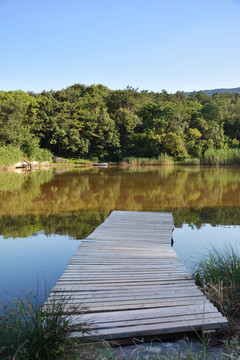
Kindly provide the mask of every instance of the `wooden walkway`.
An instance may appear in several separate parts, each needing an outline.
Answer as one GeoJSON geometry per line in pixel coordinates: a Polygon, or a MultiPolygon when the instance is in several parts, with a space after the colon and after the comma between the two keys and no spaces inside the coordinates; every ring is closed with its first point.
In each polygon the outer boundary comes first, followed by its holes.
{"type": "Polygon", "coordinates": [[[66,313],[71,312],[79,303],[87,306],[87,313],[80,316],[76,309],[71,321],[76,325],[82,321],[93,321],[92,335],[84,335],[76,330],[72,335],[78,337],[98,337],[108,340],[118,340],[138,337],[159,336],[163,334],[186,332],[197,330],[201,330],[204,322],[205,329],[216,329],[223,328],[228,325],[227,321],[207,299],[197,287],[191,277],[171,246],[172,232],[174,227],[172,213],[143,212],[113,211],[109,217],[91,234],[81,243],[69,262],[65,271],[50,294],[48,301],[70,297],[65,306],[66,313]]]}

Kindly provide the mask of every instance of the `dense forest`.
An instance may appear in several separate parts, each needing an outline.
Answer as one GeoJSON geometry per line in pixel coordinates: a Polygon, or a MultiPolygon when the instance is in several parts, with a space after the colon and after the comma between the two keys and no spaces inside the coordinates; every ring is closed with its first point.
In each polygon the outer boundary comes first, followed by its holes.
{"type": "Polygon", "coordinates": [[[0,148],[5,149],[9,147],[16,152],[20,151],[30,158],[51,157],[50,153],[63,157],[68,157],[94,160],[121,161],[128,157],[156,157],[164,153],[179,160],[187,158],[202,158],[206,151],[221,149],[237,149],[239,154],[240,130],[240,93],[215,93],[211,96],[200,92],[195,92],[186,97],[182,91],[171,95],[164,90],[159,93],[144,91],[128,87],[124,90],[111,90],[102,85],[85,86],[78,83],[63,90],[38,93],[18,91],[0,92],[0,148]]]}

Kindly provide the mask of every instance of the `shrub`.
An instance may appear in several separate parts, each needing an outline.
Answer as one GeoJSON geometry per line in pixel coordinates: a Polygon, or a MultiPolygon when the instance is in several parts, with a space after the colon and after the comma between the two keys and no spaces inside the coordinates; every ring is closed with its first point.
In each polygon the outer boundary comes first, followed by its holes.
{"type": "Polygon", "coordinates": [[[39,140],[35,138],[34,138],[30,140],[32,141],[26,142],[26,144],[22,146],[22,150],[23,150],[25,156],[31,161],[41,161],[39,162],[47,161],[52,162],[52,158],[53,156],[51,152],[49,150],[40,148],[39,145],[39,140]]]}
{"type": "Polygon", "coordinates": [[[13,165],[22,159],[23,154],[19,147],[14,147],[14,146],[10,144],[10,145],[0,147],[0,166],[9,166],[13,165]]]}

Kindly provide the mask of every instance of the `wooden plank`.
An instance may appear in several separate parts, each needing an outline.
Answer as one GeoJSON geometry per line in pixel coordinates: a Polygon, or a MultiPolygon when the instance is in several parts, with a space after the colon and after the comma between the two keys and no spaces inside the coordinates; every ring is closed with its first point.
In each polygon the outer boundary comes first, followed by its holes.
{"type": "MultiPolygon", "coordinates": [[[[92,331],[91,335],[84,334],[77,332],[72,332],[71,337],[82,337],[92,339],[96,338],[107,339],[111,340],[112,339],[132,338],[148,336],[157,336],[157,335],[174,333],[175,334],[183,332],[189,332],[197,330],[202,330],[203,324],[202,318],[201,320],[195,320],[190,322],[184,321],[179,321],[171,323],[168,322],[164,323],[128,327],[114,328],[92,331]]],[[[226,319],[219,317],[212,319],[206,319],[204,322],[204,327],[206,330],[211,329],[217,329],[226,327],[227,323],[226,319]]]]}
{"type": "MultiPolygon", "coordinates": [[[[104,323],[106,322],[96,324],[96,322],[94,323],[94,327],[95,329],[112,328],[117,328],[129,326],[137,326],[155,324],[161,324],[167,321],[168,323],[172,322],[181,321],[185,322],[186,320],[190,325],[192,320],[202,320],[202,324],[203,323],[207,320],[213,319],[220,318],[217,312],[212,312],[214,313],[209,313],[205,314],[204,319],[202,313],[197,314],[179,315],[172,316],[143,319],[137,319],[121,321],[117,321],[109,323],[104,323]]],[[[74,324],[77,325],[77,323],[74,324]]]]}
{"type": "MultiPolygon", "coordinates": [[[[167,299],[158,299],[158,301],[154,300],[149,302],[143,301],[140,303],[125,304],[119,302],[117,305],[116,303],[104,305],[96,303],[95,305],[83,303],[82,305],[86,305],[85,312],[101,312],[127,310],[143,309],[152,308],[150,309],[165,307],[171,307],[189,305],[201,305],[203,306],[206,299],[204,296],[200,296],[192,297],[188,296],[188,297],[181,298],[175,299],[175,300],[171,298],[167,299]]],[[[63,306],[64,311],[67,313],[74,311],[76,314],[83,311],[81,307],[76,304],[67,304],[63,306]]]]}
{"type": "Polygon", "coordinates": [[[142,319],[151,319],[159,317],[178,316],[176,315],[183,314],[187,315],[192,314],[202,314],[204,317],[206,313],[211,313],[215,312],[218,313],[218,310],[210,303],[204,305],[187,305],[171,307],[150,309],[139,310],[129,311],[124,311],[101,313],[92,313],[84,314],[80,316],[77,315],[73,317],[69,317],[69,320],[74,323],[78,323],[82,321],[91,321],[94,319],[95,324],[99,323],[119,321],[125,321],[135,319],[139,320],[142,319]]]}

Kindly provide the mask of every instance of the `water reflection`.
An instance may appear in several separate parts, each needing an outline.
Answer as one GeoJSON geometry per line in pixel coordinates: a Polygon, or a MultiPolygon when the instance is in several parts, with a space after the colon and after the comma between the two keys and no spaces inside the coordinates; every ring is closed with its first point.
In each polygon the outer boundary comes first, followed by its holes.
{"type": "Polygon", "coordinates": [[[54,170],[34,172],[24,175],[13,173],[0,173],[0,217],[8,216],[45,215],[50,216],[64,213],[91,210],[104,210],[109,211],[113,209],[156,211],[166,209],[190,209],[240,207],[240,168],[209,168],[179,167],[154,167],[156,168],[102,169],[70,169],[58,174],[54,170]]]}
{"type": "Polygon", "coordinates": [[[213,241],[214,244],[223,243],[227,240],[234,239],[239,243],[239,227],[235,227],[240,224],[240,168],[159,167],[122,169],[114,168],[103,169],[99,168],[74,168],[32,172],[22,174],[11,172],[0,172],[0,292],[7,287],[11,294],[13,289],[20,288],[28,289],[36,286],[37,282],[45,279],[50,289],[64,269],[68,260],[79,242],[69,239],[81,239],[93,231],[109,214],[112,209],[143,211],[173,211],[176,229],[174,234],[175,248],[181,259],[190,267],[188,258],[198,253],[213,241]],[[228,226],[228,230],[220,232],[223,226],[228,226]],[[219,240],[222,235],[223,242],[219,240]]]}

